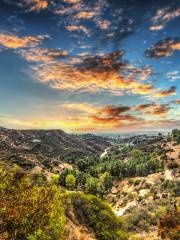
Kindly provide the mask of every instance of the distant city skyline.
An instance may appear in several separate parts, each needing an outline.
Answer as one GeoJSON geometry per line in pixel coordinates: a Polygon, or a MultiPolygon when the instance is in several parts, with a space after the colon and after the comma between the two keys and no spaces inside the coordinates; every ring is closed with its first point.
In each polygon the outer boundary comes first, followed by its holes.
{"type": "Polygon", "coordinates": [[[1,16],[0,25],[0,126],[9,128],[28,129],[61,129],[68,132],[77,133],[93,133],[100,134],[107,133],[114,134],[141,131],[170,131],[174,128],[180,128],[180,20],[180,2],[176,0],[152,0],[148,1],[140,0],[51,0],[1,0],[0,5],[0,12],[1,16]]]}

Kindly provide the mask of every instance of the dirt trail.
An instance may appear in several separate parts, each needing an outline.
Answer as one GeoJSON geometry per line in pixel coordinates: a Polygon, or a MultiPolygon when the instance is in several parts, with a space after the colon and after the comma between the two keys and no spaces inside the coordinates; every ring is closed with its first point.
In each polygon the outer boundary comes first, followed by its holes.
{"type": "Polygon", "coordinates": [[[117,216],[121,216],[124,215],[125,212],[133,207],[137,205],[136,201],[131,201],[133,202],[128,202],[126,206],[122,208],[118,208],[117,210],[113,209],[115,213],[117,216]]]}
{"type": "Polygon", "coordinates": [[[108,150],[111,148],[106,148],[104,152],[100,155],[100,158],[102,158],[106,156],[108,152],[108,150]]]}

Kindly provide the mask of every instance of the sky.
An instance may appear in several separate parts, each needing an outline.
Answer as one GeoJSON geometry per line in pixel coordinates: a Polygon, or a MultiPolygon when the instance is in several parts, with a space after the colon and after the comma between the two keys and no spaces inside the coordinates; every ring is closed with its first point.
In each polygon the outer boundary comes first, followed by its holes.
{"type": "Polygon", "coordinates": [[[180,4],[180,0],[47,0],[0,0],[0,126],[11,128],[26,129],[59,129],[75,133],[116,133],[138,131],[160,131],[180,128],[180,4]]]}

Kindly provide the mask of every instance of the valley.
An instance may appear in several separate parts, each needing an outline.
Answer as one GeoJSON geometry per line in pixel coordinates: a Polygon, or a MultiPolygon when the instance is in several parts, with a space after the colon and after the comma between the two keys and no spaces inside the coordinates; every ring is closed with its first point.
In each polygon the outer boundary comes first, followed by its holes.
{"type": "MultiPolygon", "coordinates": [[[[0,128],[0,153],[1,167],[6,166],[12,171],[15,166],[31,178],[34,184],[40,187],[53,184],[60,189],[64,203],[66,223],[65,232],[68,240],[79,240],[84,239],[93,240],[97,239],[108,240],[128,239],[132,240],[147,239],[157,240],[161,235],[159,222],[169,214],[179,211],[180,191],[180,174],[179,170],[180,158],[180,148],[178,131],[174,133],[164,136],[161,134],[151,137],[144,135],[124,138],[116,140],[109,137],[102,137],[94,135],[76,135],[68,134],[60,130],[13,130],[0,128]],[[98,232],[97,226],[91,223],[90,212],[86,215],[82,204],[88,204],[90,208],[88,211],[94,211],[89,204],[94,202],[92,201],[101,201],[99,207],[106,203],[114,219],[113,221],[119,221],[119,230],[123,231],[120,235],[111,233],[110,237],[106,237],[98,232]],[[78,207],[81,201],[82,213],[78,207]],[[75,204],[73,208],[66,203],[75,204]]],[[[179,233],[178,222],[177,227],[175,236],[179,233]]],[[[107,226],[108,231],[110,223],[108,219],[107,226]]],[[[168,239],[177,239],[173,237],[168,239]]]]}

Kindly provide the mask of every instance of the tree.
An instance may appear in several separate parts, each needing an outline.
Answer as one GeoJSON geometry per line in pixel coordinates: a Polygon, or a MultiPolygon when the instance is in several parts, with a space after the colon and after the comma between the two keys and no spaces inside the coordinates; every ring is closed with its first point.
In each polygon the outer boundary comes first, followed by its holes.
{"type": "Polygon", "coordinates": [[[66,176],[65,182],[67,189],[72,190],[75,188],[76,180],[76,178],[71,174],[70,174],[66,176]]]}
{"type": "Polygon", "coordinates": [[[96,194],[97,192],[97,182],[96,178],[92,177],[88,177],[86,181],[86,185],[85,186],[86,192],[93,194],[96,194]]]}
{"type": "Polygon", "coordinates": [[[18,168],[13,169],[5,169],[0,167],[0,223],[0,239],[6,239],[3,234],[7,234],[7,239],[15,239],[13,240],[25,239],[34,240],[38,239],[47,240],[58,240],[63,239],[65,220],[64,209],[62,203],[62,199],[61,194],[57,187],[51,184],[44,186],[40,186],[34,185],[32,180],[22,170],[18,168]]]}
{"type": "Polygon", "coordinates": [[[106,194],[110,187],[111,187],[112,183],[112,179],[111,175],[107,172],[106,172],[102,174],[99,179],[97,186],[97,190],[99,194],[103,196],[105,194],[106,194]]]}
{"type": "Polygon", "coordinates": [[[114,214],[110,206],[105,202],[97,197],[96,197],[92,195],[86,195],[82,193],[73,193],[75,192],[71,193],[71,203],[74,209],[75,209],[75,213],[74,211],[76,217],[80,223],[89,227],[92,229],[96,237],[96,239],[101,240],[127,240],[128,238],[127,234],[121,229],[122,227],[122,223],[118,217],[114,214]]]}
{"type": "Polygon", "coordinates": [[[173,129],[172,132],[173,139],[178,143],[176,144],[180,144],[180,129],[173,129]]]}

